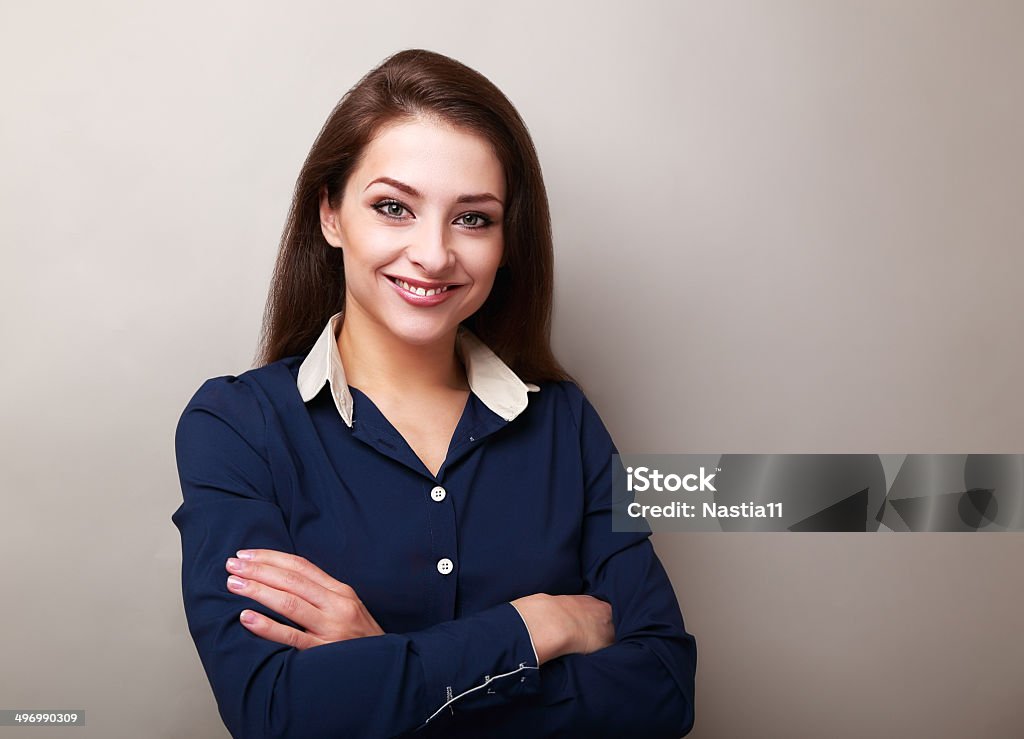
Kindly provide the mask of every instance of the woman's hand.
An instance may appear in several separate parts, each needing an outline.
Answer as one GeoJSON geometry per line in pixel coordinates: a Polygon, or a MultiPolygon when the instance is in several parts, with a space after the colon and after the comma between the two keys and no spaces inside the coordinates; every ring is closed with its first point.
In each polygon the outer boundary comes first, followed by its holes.
{"type": "Polygon", "coordinates": [[[257,601],[305,628],[301,631],[268,618],[252,610],[243,610],[239,618],[244,626],[260,637],[302,650],[319,645],[360,637],[385,634],[350,586],[334,579],[303,557],[270,549],[239,550],[239,558],[229,558],[226,563],[229,590],[257,601]]]}
{"type": "Polygon", "coordinates": [[[570,613],[576,633],[571,641],[575,653],[588,654],[611,645],[615,640],[615,635],[611,605],[607,602],[589,595],[564,595],[556,596],[563,608],[570,613]]]}
{"type": "Polygon", "coordinates": [[[526,623],[537,652],[539,664],[569,653],[591,653],[614,643],[615,637],[611,606],[607,602],[588,595],[563,595],[553,596],[541,593],[523,597],[512,601],[526,623]]]}

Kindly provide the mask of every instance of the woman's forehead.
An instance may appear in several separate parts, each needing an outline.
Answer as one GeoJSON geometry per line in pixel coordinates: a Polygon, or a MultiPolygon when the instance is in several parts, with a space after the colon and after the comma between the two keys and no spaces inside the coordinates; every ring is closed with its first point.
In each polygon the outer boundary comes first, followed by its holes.
{"type": "Polygon", "coordinates": [[[369,143],[353,176],[353,183],[361,191],[374,180],[385,178],[407,184],[424,195],[451,195],[455,197],[468,193],[491,193],[503,200],[505,192],[505,180],[503,168],[489,140],[477,133],[430,117],[394,122],[383,127],[369,143]]]}

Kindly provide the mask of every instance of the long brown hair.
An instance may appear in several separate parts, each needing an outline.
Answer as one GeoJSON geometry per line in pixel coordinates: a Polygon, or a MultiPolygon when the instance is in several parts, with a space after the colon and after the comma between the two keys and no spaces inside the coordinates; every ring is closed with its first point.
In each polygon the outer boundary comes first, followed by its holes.
{"type": "Polygon", "coordinates": [[[326,186],[331,207],[337,207],[349,176],[354,171],[366,146],[381,126],[395,120],[429,114],[487,138],[504,168],[507,194],[503,227],[504,258],[486,302],[463,323],[525,381],[574,380],[555,359],[549,344],[553,289],[553,249],[548,201],[536,150],[524,122],[508,98],[482,74],[447,56],[422,49],[407,49],[389,56],[348,91],[333,110],[316,139],[299,174],[275,266],[265,310],[257,364],[264,365],[288,356],[307,354],[331,315],[344,309],[345,287],[342,252],[328,244],[320,228],[319,198],[322,186],[326,186]]]}

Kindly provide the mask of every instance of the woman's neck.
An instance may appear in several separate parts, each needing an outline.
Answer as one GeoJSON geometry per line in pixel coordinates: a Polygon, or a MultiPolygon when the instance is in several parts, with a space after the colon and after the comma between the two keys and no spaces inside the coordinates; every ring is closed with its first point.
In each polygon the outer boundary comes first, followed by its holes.
{"type": "Polygon", "coordinates": [[[468,390],[465,371],[455,352],[456,329],[431,344],[413,345],[403,341],[379,325],[353,317],[345,317],[338,338],[338,347],[348,384],[361,390],[386,394],[393,397],[418,397],[447,390],[468,390]]]}

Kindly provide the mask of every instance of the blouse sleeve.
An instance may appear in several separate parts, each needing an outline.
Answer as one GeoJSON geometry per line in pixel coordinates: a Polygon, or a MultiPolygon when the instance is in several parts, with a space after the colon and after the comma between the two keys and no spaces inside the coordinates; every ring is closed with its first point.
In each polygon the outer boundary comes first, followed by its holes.
{"type": "Polygon", "coordinates": [[[540,691],[539,670],[527,627],[515,607],[506,601],[459,620],[444,622],[418,632],[357,638],[300,650],[258,637],[239,623],[240,612],[247,607],[294,627],[302,628],[257,602],[227,590],[225,560],[241,548],[266,548],[295,553],[289,530],[275,497],[266,444],[266,422],[253,390],[239,378],[228,376],[207,380],[185,408],[175,431],[175,449],[183,501],[171,517],[181,534],[183,602],[189,630],[214,693],[222,720],[235,738],[287,737],[394,736],[419,729],[457,696],[473,697],[486,680],[490,701],[513,703],[540,691]]]}
{"type": "Polygon", "coordinates": [[[612,530],[614,443],[595,409],[574,383],[564,384],[580,436],[586,500],[581,553],[585,592],[611,604],[616,642],[591,654],[568,654],[540,665],[541,694],[476,717],[481,735],[498,738],[518,736],[659,737],[674,739],[689,733],[693,726],[696,659],[696,639],[686,631],[674,589],[649,540],[650,532],[616,532],[612,530]]]}

